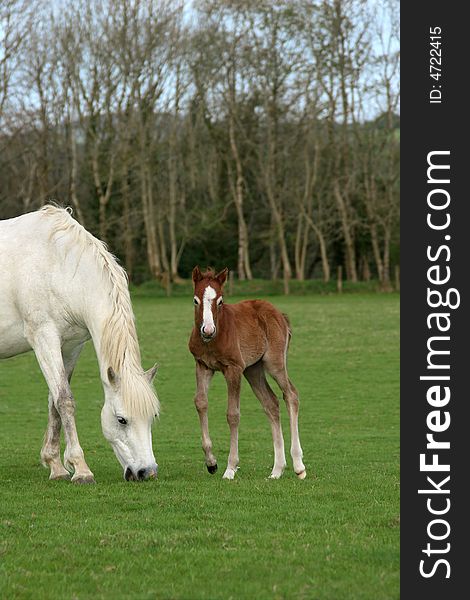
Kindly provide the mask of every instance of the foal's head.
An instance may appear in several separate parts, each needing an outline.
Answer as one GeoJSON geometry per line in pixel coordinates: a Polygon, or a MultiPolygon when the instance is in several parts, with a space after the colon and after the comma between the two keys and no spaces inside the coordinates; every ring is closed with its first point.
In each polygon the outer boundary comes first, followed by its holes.
{"type": "Polygon", "coordinates": [[[193,270],[192,275],[194,287],[195,323],[200,332],[203,341],[208,342],[216,337],[217,331],[217,322],[223,303],[223,286],[227,277],[228,267],[216,274],[210,269],[202,274],[198,265],[193,270]]]}

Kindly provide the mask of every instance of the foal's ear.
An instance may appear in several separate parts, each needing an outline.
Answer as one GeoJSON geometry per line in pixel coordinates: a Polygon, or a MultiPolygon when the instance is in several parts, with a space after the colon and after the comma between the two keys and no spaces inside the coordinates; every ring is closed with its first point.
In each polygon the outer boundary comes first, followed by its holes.
{"type": "Polygon", "coordinates": [[[158,365],[157,363],[152,367],[143,373],[144,374],[150,385],[153,381],[157,373],[158,369],[158,365]]]}
{"type": "Polygon", "coordinates": [[[196,284],[203,279],[202,273],[201,272],[199,266],[195,266],[192,272],[192,279],[194,283],[195,284],[196,284]]]}
{"type": "Polygon", "coordinates": [[[225,268],[217,274],[216,273],[215,278],[222,287],[227,278],[228,272],[229,271],[227,267],[225,268]]]}

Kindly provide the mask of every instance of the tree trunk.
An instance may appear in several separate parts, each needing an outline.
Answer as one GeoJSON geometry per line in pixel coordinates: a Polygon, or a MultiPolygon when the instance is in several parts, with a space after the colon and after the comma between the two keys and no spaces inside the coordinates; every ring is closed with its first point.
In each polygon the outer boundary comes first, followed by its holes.
{"type": "Polygon", "coordinates": [[[108,167],[108,175],[105,190],[101,183],[98,154],[99,154],[98,142],[95,140],[92,157],[92,168],[95,187],[99,202],[99,225],[100,239],[105,242],[107,242],[107,206],[110,200],[112,187],[114,179],[114,155],[111,155],[108,167]]]}
{"type": "Polygon", "coordinates": [[[308,222],[300,212],[298,216],[295,244],[295,265],[296,279],[303,282],[305,279],[306,262],[309,238],[309,232],[310,228],[308,222]]]}
{"type": "Polygon", "coordinates": [[[82,211],[77,193],[77,157],[76,142],[72,124],[70,120],[68,121],[69,137],[70,159],[71,160],[70,173],[70,196],[72,204],[79,222],[84,226],[86,226],[85,218],[82,211]]]}
{"type": "Polygon", "coordinates": [[[235,186],[233,186],[233,194],[234,202],[236,207],[238,224],[238,252],[237,271],[239,280],[252,279],[252,275],[249,257],[249,241],[243,207],[244,202],[243,177],[243,170],[236,142],[234,128],[233,116],[231,114],[229,125],[229,133],[232,156],[235,162],[236,174],[235,186]]]}
{"type": "Polygon", "coordinates": [[[153,198],[149,192],[148,185],[147,169],[142,163],[140,176],[141,182],[141,196],[146,238],[147,257],[150,271],[154,278],[160,279],[162,270],[155,224],[155,218],[153,202],[153,198]]]}
{"type": "Polygon", "coordinates": [[[383,279],[383,263],[380,250],[378,236],[377,227],[375,223],[371,223],[370,227],[371,241],[375,263],[376,263],[377,273],[378,278],[381,283],[383,279]]]}
{"type": "Polygon", "coordinates": [[[368,282],[371,278],[371,274],[370,270],[368,257],[364,254],[361,259],[362,265],[362,280],[368,282]]]}
{"type": "MultiPolygon", "coordinates": [[[[175,160],[175,156],[170,156],[169,161],[169,203],[168,220],[170,244],[170,276],[173,281],[179,279],[178,272],[178,265],[177,260],[178,252],[176,234],[176,220],[177,198],[177,181],[175,160]]],[[[170,153],[175,152],[174,144],[171,144],[170,153]]]]}
{"type": "Polygon", "coordinates": [[[123,201],[124,249],[124,256],[126,272],[130,281],[132,281],[133,271],[134,250],[133,247],[133,236],[130,211],[130,195],[127,166],[123,169],[122,178],[122,186],[121,190],[123,201]]]}
{"type": "Polygon", "coordinates": [[[296,280],[303,281],[305,277],[305,266],[302,262],[302,255],[303,233],[303,220],[302,213],[299,213],[297,220],[296,237],[295,236],[294,258],[295,266],[296,280]]]}
{"type": "Polygon", "coordinates": [[[318,230],[317,235],[320,246],[321,259],[322,263],[323,277],[324,282],[329,282],[331,277],[330,272],[330,267],[328,258],[326,242],[324,237],[320,230],[319,232],[318,230]]]}
{"type": "MultiPolygon", "coordinates": [[[[164,228],[163,227],[163,219],[160,214],[157,214],[157,225],[158,237],[160,244],[160,248],[161,262],[163,269],[164,274],[168,277],[170,277],[170,263],[168,259],[166,244],[164,228]]],[[[171,279],[169,279],[169,283],[171,283],[171,279]]]]}
{"type": "Polygon", "coordinates": [[[283,269],[284,293],[289,294],[289,284],[292,274],[285,237],[285,233],[283,219],[277,204],[268,178],[266,178],[266,189],[273,221],[276,229],[276,234],[278,239],[281,261],[283,269]]]}
{"type": "Polygon", "coordinates": [[[334,182],[334,192],[340,216],[345,245],[345,254],[347,278],[353,282],[357,282],[356,258],[355,249],[355,242],[345,199],[340,189],[337,178],[334,182]]]}
{"type": "Polygon", "coordinates": [[[271,226],[269,246],[270,262],[270,266],[271,280],[275,281],[278,277],[279,267],[279,261],[277,256],[275,240],[274,225],[273,221],[273,217],[271,214],[271,226]]]}
{"type": "Polygon", "coordinates": [[[392,290],[390,278],[390,240],[391,236],[390,231],[388,227],[384,227],[384,240],[383,263],[383,275],[381,285],[382,290],[388,292],[392,290]]]}
{"type": "MultiPolygon", "coordinates": [[[[179,120],[179,116],[180,112],[179,105],[181,97],[180,76],[180,68],[178,65],[176,76],[175,85],[174,112],[169,139],[169,157],[168,161],[169,181],[169,203],[168,218],[170,249],[169,276],[171,281],[177,281],[180,279],[178,273],[178,251],[176,227],[177,221],[177,210],[179,193],[178,184],[177,165],[181,160],[181,156],[178,150],[177,128],[179,120]]],[[[166,248],[164,252],[162,249],[162,256],[166,256],[166,248]]],[[[163,236],[161,238],[163,242],[163,236]]]]}

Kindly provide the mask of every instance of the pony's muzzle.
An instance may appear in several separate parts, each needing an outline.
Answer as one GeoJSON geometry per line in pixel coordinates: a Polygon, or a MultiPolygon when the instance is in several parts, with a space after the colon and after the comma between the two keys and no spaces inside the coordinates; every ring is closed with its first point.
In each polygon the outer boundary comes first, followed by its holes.
{"type": "Polygon", "coordinates": [[[150,467],[139,469],[136,473],[128,466],[125,471],[124,478],[128,481],[144,481],[150,479],[156,479],[158,471],[158,466],[156,464],[150,467]]]}

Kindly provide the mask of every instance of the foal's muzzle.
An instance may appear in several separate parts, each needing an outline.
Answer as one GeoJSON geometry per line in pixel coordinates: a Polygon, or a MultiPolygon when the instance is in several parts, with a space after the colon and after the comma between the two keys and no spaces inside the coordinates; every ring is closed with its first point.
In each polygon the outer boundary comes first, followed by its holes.
{"type": "Polygon", "coordinates": [[[158,465],[155,464],[154,466],[140,469],[135,473],[130,467],[127,467],[125,471],[124,478],[128,481],[142,481],[150,479],[157,479],[158,465]]]}
{"type": "Polygon", "coordinates": [[[201,337],[204,342],[208,342],[211,341],[216,335],[217,329],[214,325],[214,329],[213,332],[209,335],[206,334],[204,330],[204,326],[201,326],[200,331],[201,337]]]}

